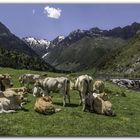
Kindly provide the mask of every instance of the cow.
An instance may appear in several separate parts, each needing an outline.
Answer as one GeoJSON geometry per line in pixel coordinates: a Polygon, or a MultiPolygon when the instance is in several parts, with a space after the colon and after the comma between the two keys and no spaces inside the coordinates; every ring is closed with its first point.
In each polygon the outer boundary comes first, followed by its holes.
{"type": "Polygon", "coordinates": [[[47,77],[47,78],[40,80],[39,80],[34,84],[33,95],[36,96],[38,94],[42,94],[42,96],[44,96],[49,95],[51,91],[54,92],[59,92],[63,94],[63,106],[66,106],[66,96],[67,96],[69,104],[70,104],[70,97],[69,93],[70,87],[70,80],[68,78],[64,77],[57,77],[55,78],[51,77],[47,77]]]}
{"type": "Polygon", "coordinates": [[[12,91],[8,90],[5,90],[7,91],[0,91],[0,113],[13,113],[17,111],[18,110],[19,110],[23,109],[22,102],[23,104],[24,98],[24,97],[22,93],[17,93],[11,90],[12,91]]]}
{"type": "Polygon", "coordinates": [[[71,89],[73,89],[79,91],[80,101],[80,103],[78,104],[82,105],[83,103],[83,107],[82,110],[85,111],[85,97],[89,92],[93,91],[93,78],[90,76],[86,75],[82,75],[78,77],[74,83],[75,84],[71,83],[72,85],[71,84],[71,89]]]}
{"type": "Polygon", "coordinates": [[[34,105],[34,110],[39,113],[47,115],[55,113],[61,110],[62,109],[56,109],[53,104],[52,101],[52,100],[51,96],[47,96],[41,97],[43,96],[39,96],[36,98],[35,107],[34,105]]]}
{"type": "MultiPolygon", "coordinates": [[[[26,87],[20,87],[16,88],[7,88],[6,91],[7,92],[6,95],[7,93],[10,94],[11,93],[12,94],[14,93],[10,91],[12,91],[16,92],[18,94],[22,94],[25,98],[24,97],[24,102],[21,104],[25,104],[30,101],[27,99],[27,95],[28,91],[26,87]],[[8,93],[8,91],[9,91],[9,92],[8,93]]],[[[5,93],[5,92],[4,91],[4,93],[5,93]]]]}
{"type": "Polygon", "coordinates": [[[0,90],[3,91],[4,91],[8,88],[12,87],[13,85],[13,83],[11,81],[11,76],[8,74],[0,74],[0,90]]]}
{"type": "Polygon", "coordinates": [[[104,92],[105,86],[103,81],[102,80],[98,80],[94,82],[93,87],[93,92],[95,89],[98,93],[99,94],[104,92]]]}
{"type": "Polygon", "coordinates": [[[22,86],[26,86],[29,90],[29,85],[33,85],[36,81],[42,78],[40,75],[36,74],[24,74],[19,77],[19,81],[21,85],[22,86]]]}
{"type": "Polygon", "coordinates": [[[90,112],[96,112],[94,113],[110,116],[116,116],[115,112],[113,111],[111,102],[108,100],[103,100],[100,96],[100,94],[94,93],[90,92],[92,93],[88,93],[90,94],[86,95],[85,102],[85,110],[88,110],[90,112]]]}
{"type": "Polygon", "coordinates": [[[19,87],[17,88],[8,88],[5,90],[11,90],[17,92],[22,92],[26,94],[28,90],[26,87],[19,87]]]}

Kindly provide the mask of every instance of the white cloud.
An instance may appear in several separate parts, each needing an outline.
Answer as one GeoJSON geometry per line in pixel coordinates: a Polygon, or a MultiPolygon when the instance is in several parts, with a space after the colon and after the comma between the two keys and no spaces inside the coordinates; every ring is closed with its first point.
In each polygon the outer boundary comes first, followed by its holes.
{"type": "Polygon", "coordinates": [[[48,17],[58,19],[60,18],[62,10],[58,8],[57,9],[52,7],[46,6],[44,9],[44,14],[47,14],[48,17]]]}
{"type": "Polygon", "coordinates": [[[35,14],[35,9],[34,10],[33,8],[32,13],[35,14]]]}

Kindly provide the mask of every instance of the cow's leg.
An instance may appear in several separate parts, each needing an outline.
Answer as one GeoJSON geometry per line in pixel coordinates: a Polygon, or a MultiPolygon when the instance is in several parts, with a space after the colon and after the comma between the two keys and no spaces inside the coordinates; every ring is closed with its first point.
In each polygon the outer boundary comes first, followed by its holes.
{"type": "Polygon", "coordinates": [[[79,100],[79,105],[82,105],[82,99],[81,92],[79,90],[80,102],[79,100]]]}
{"type": "Polygon", "coordinates": [[[82,98],[82,104],[83,106],[82,111],[85,111],[85,94],[81,94],[82,98]]]}
{"type": "Polygon", "coordinates": [[[63,105],[65,108],[66,104],[66,95],[64,91],[62,92],[63,94],[63,105]]]}
{"type": "Polygon", "coordinates": [[[69,104],[70,104],[70,95],[68,93],[67,96],[69,104]]]}

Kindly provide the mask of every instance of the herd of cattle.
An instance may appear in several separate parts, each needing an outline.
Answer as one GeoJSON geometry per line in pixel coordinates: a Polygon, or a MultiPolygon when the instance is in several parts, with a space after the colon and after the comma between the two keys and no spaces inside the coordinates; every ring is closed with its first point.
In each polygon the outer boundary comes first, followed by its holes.
{"type": "Polygon", "coordinates": [[[82,111],[86,111],[93,112],[110,116],[115,116],[115,114],[113,110],[112,109],[112,105],[108,98],[108,96],[105,92],[104,90],[105,86],[103,81],[99,80],[94,81],[92,77],[87,75],[82,75],[72,80],[66,77],[46,77],[48,76],[43,77],[39,75],[35,74],[25,74],[19,77],[19,81],[21,85],[21,87],[17,88],[13,88],[13,82],[12,84],[11,79],[12,77],[8,74],[0,74],[0,113],[6,112],[5,113],[15,112],[20,109],[24,109],[23,105],[27,103],[28,101],[27,97],[29,85],[33,85],[32,88],[32,93],[34,97],[35,95],[36,101],[34,106],[34,110],[37,112],[45,114],[51,114],[61,110],[62,109],[56,108],[53,104],[52,97],[50,96],[51,92],[57,92],[62,93],[63,97],[63,106],[66,106],[66,97],[68,100],[69,105],[70,103],[70,92],[71,90],[75,90],[79,91],[80,101],[80,105],[82,105],[82,111]]]}

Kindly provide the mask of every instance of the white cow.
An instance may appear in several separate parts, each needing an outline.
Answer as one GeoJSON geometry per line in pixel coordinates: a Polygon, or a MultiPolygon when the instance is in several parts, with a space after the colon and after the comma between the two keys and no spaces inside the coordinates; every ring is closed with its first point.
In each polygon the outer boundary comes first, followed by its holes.
{"type": "Polygon", "coordinates": [[[81,110],[85,111],[85,97],[88,93],[93,91],[93,78],[90,76],[86,75],[82,75],[78,77],[74,83],[71,88],[75,90],[79,91],[80,101],[80,105],[83,104],[83,109],[81,110]]]}
{"type": "Polygon", "coordinates": [[[19,77],[19,81],[22,86],[25,86],[26,85],[27,87],[28,89],[30,84],[34,84],[37,80],[41,79],[41,76],[37,74],[25,74],[19,77]]]}
{"type": "Polygon", "coordinates": [[[70,97],[69,93],[70,87],[70,80],[68,78],[64,77],[55,77],[57,78],[48,77],[46,78],[41,80],[39,80],[34,84],[33,95],[35,96],[39,96],[37,95],[42,94],[42,96],[44,96],[49,95],[51,91],[54,92],[59,92],[63,94],[63,106],[67,105],[66,104],[66,95],[70,104],[70,97]]]}

